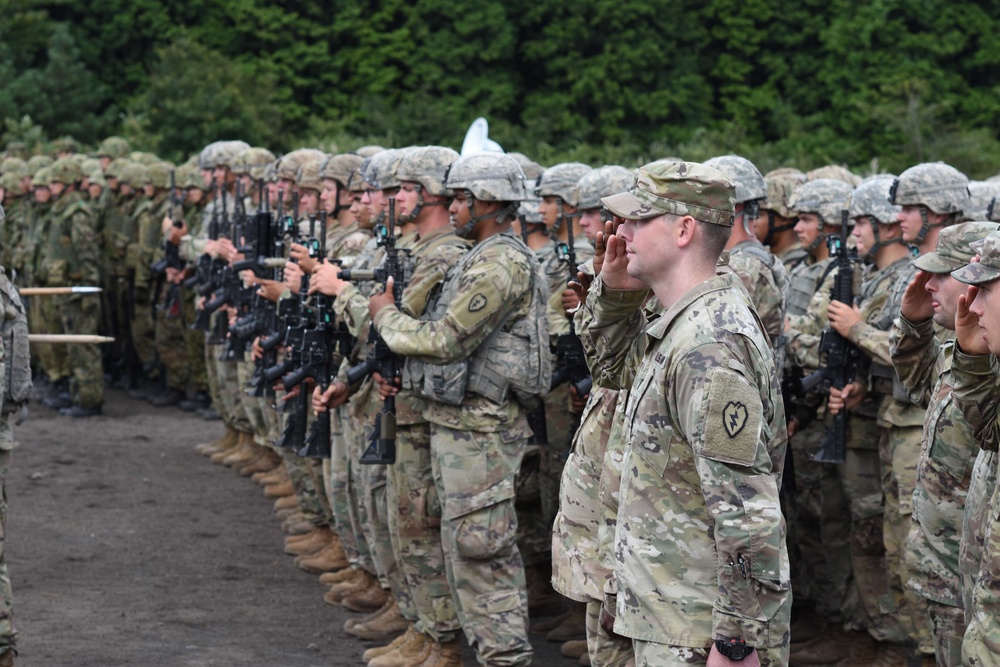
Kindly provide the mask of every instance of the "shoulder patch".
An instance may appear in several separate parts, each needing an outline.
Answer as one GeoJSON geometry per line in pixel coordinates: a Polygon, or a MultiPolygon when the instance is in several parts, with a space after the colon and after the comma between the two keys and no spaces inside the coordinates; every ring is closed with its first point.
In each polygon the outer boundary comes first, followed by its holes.
{"type": "Polygon", "coordinates": [[[487,306],[487,297],[481,293],[476,293],[470,300],[468,308],[469,312],[478,312],[487,306]]]}
{"type": "Polygon", "coordinates": [[[747,467],[751,466],[756,458],[763,418],[763,409],[758,389],[737,372],[724,368],[716,368],[711,374],[707,403],[702,419],[702,439],[701,456],[725,463],[747,467]]]}

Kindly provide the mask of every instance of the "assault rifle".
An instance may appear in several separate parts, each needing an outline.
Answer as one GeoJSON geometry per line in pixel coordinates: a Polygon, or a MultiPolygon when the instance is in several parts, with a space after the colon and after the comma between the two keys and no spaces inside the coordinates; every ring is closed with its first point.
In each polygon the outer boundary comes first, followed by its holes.
{"type": "MultiPolygon", "coordinates": [[[[580,397],[586,396],[592,390],[592,380],[581,341],[575,332],[575,327],[572,319],[570,319],[570,332],[558,335],[553,351],[556,356],[556,361],[550,384],[550,391],[564,383],[569,381],[580,397]]],[[[565,216],[567,227],[567,242],[558,244],[557,251],[561,260],[567,264],[569,282],[577,280],[577,264],[575,251],[573,221],[572,216],[565,216]]]]}
{"type": "MultiPolygon", "coordinates": [[[[376,230],[379,245],[385,249],[385,258],[381,267],[371,270],[344,270],[339,273],[341,278],[352,282],[379,281],[386,289],[389,277],[393,279],[393,297],[398,308],[401,304],[405,278],[395,235],[395,199],[390,196],[387,225],[376,230]]],[[[402,370],[404,359],[392,351],[378,332],[373,321],[370,325],[368,340],[373,344],[365,361],[347,370],[347,381],[350,386],[360,382],[376,371],[387,382],[394,382],[402,370]]],[[[360,464],[393,464],[396,458],[395,437],[396,419],[395,398],[390,396],[384,399],[382,407],[377,415],[369,444],[359,460],[360,464]]]]}
{"type": "MultiPolygon", "coordinates": [[[[854,380],[860,355],[858,348],[846,338],[842,336],[831,327],[827,327],[822,334],[820,345],[820,354],[824,366],[803,379],[801,384],[803,391],[808,391],[822,384],[827,391],[831,387],[842,389],[854,380]]],[[[837,268],[837,275],[831,291],[831,299],[851,306],[854,302],[854,270],[852,254],[848,248],[849,223],[848,210],[842,212],[840,234],[828,236],[827,242],[837,268]]],[[[844,463],[846,454],[847,424],[848,415],[846,410],[842,410],[831,419],[820,449],[812,459],[819,462],[844,463]]]]}
{"type": "MultiPolygon", "coordinates": [[[[163,257],[149,266],[153,275],[157,277],[156,298],[152,299],[154,304],[158,301],[158,296],[168,269],[184,271],[187,263],[180,257],[179,246],[175,245],[164,238],[161,243],[163,257]]],[[[180,285],[171,282],[167,286],[167,291],[162,302],[157,308],[168,317],[176,317],[180,315],[180,285]]],[[[170,190],[168,216],[172,221],[173,227],[180,229],[184,224],[182,220],[177,219],[176,214],[177,207],[183,204],[183,198],[178,193],[175,177],[175,170],[170,171],[170,190]]]]}

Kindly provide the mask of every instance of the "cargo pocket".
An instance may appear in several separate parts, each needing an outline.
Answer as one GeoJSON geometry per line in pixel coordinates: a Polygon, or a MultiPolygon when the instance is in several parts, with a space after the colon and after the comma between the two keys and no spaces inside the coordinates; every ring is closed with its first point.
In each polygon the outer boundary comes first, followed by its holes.
{"type": "Polygon", "coordinates": [[[461,557],[472,560],[489,560],[508,550],[514,545],[516,538],[517,520],[513,502],[509,500],[505,500],[454,519],[456,550],[461,557]]]}

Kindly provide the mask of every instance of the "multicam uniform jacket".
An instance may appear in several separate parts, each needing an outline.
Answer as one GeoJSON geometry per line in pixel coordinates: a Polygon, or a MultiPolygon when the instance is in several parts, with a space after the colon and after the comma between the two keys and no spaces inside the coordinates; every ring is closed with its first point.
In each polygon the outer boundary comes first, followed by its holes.
{"type": "Polygon", "coordinates": [[[617,616],[614,631],[634,639],[687,647],[708,647],[716,637],[741,637],[757,648],[787,646],[791,599],[784,521],[779,508],[778,489],[787,440],[778,376],[768,341],[736,274],[717,275],[689,291],[647,327],[640,306],[647,292],[608,290],[598,277],[586,302],[594,320],[588,331],[597,346],[600,369],[594,381],[614,388],[635,374],[624,411],[623,442],[625,448],[616,537],[617,616]]]}

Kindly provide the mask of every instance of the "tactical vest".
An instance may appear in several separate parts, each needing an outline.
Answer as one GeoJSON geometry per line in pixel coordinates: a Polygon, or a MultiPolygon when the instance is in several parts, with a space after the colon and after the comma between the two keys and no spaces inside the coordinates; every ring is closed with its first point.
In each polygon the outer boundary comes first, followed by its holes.
{"type": "Polygon", "coordinates": [[[795,274],[795,279],[790,282],[787,315],[799,316],[807,313],[812,298],[822,283],[822,278],[825,274],[825,268],[831,264],[831,260],[825,260],[803,269],[795,274]]]}
{"type": "Polygon", "coordinates": [[[66,193],[52,208],[45,248],[45,255],[42,259],[46,283],[50,286],[63,286],[77,282],[82,278],[76,249],[73,245],[72,233],[73,217],[80,213],[89,214],[87,203],[80,198],[71,196],[77,193],[66,193]]]}
{"type": "MultiPolygon", "coordinates": [[[[740,250],[758,258],[763,264],[769,268],[772,277],[782,299],[782,323],[788,311],[788,296],[790,291],[787,273],[784,269],[784,265],[780,263],[776,257],[763,246],[749,242],[740,246],[740,250]]],[[[787,337],[782,333],[771,341],[775,351],[782,350],[787,341],[787,337]]],[[[779,367],[784,367],[782,363],[779,367]]]]}
{"type": "Polygon", "coordinates": [[[0,332],[3,342],[4,388],[3,412],[10,413],[15,412],[31,398],[32,386],[28,337],[28,326],[25,308],[15,287],[0,270],[0,293],[4,310],[0,332]]]}
{"type": "Polygon", "coordinates": [[[482,396],[498,404],[503,404],[511,391],[522,406],[532,407],[548,392],[551,376],[551,362],[548,346],[548,329],[546,315],[546,280],[533,254],[521,240],[510,234],[496,234],[474,248],[449,270],[442,289],[436,296],[432,296],[424,320],[433,321],[442,319],[456,296],[465,270],[485,248],[500,242],[521,253],[527,260],[532,275],[528,292],[530,301],[526,315],[511,322],[511,318],[520,303],[514,303],[488,338],[467,358],[444,364],[437,364],[410,357],[405,364],[402,381],[403,387],[425,398],[454,406],[461,405],[467,393],[482,396]]]}

